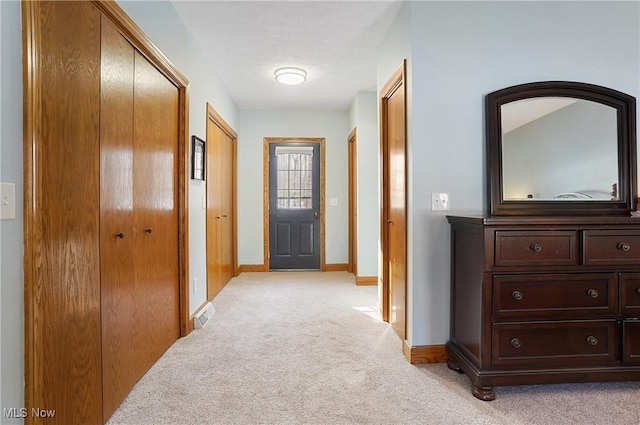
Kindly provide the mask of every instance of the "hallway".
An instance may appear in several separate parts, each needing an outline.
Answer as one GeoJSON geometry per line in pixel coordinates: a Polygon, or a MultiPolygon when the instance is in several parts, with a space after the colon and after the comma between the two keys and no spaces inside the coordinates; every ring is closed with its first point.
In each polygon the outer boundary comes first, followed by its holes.
{"type": "Polygon", "coordinates": [[[275,272],[271,273],[244,273],[233,279],[212,302],[216,311],[206,326],[177,341],[139,382],[109,421],[108,425],[243,424],[464,424],[483,425],[584,424],[587,417],[590,424],[636,424],[640,422],[639,411],[632,407],[640,394],[640,385],[636,383],[499,387],[497,401],[483,403],[472,396],[467,378],[447,369],[445,364],[412,366],[403,357],[400,341],[389,325],[380,321],[376,312],[377,286],[355,286],[352,275],[342,272],[275,272]]]}

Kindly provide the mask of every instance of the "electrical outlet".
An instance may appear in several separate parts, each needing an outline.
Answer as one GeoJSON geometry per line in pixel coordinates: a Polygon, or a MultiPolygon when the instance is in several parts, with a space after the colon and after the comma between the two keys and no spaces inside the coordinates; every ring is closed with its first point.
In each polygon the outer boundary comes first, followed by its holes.
{"type": "Polygon", "coordinates": [[[432,193],[432,211],[450,210],[449,199],[449,193],[432,193]]]}
{"type": "Polygon", "coordinates": [[[0,183],[0,219],[15,219],[15,183],[0,183]]]}

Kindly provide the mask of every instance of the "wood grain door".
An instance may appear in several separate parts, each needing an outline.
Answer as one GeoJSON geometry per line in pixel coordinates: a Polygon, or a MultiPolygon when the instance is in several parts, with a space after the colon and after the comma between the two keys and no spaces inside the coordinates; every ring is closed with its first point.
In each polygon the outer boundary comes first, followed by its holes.
{"type": "Polygon", "coordinates": [[[207,125],[206,158],[207,211],[206,215],[207,229],[207,296],[209,300],[214,298],[224,287],[235,273],[235,146],[236,134],[222,118],[209,106],[207,125]]]}
{"type": "Polygon", "coordinates": [[[348,271],[357,276],[357,143],[357,133],[355,127],[348,138],[348,166],[349,192],[348,196],[349,202],[348,208],[349,220],[349,254],[348,271]]]}
{"type": "Polygon", "coordinates": [[[391,77],[381,92],[380,100],[382,145],[383,209],[381,216],[382,220],[383,296],[383,313],[395,331],[404,340],[406,336],[407,253],[406,190],[406,134],[405,67],[404,61],[402,65],[391,77]]]}
{"type": "Polygon", "coordinates": [[[134,224],[136,301],[137,370],[140,377],[154,363],[179,336],[178,220],[177,215],[177,181],[178,89],[136,50],[135,57],[134,122],[134,150],[133,173],[134,224]]]}
{"type": "Polygon", "coordinates": [[[223,132],[222,140],[221,153],[222,162],[221,167],[221,186],[220,190],[221,194],[222,205],[221,214],[222,212],[220,237],[221,263],[221,280],[226,285],[234,274],[234,255],[233,230],[234,210],[233,193],[234,145],[234,140],[227,134],[223,132]]]}
{"type": "Polygon", "coordinates": [[[101,24],[102,38],[102,73],[100,112],[101,121],[100,132],[100,223],[101,234],[100,251],[102,343],[103,409],[104,422],[108,419],[139,378],[136,369],[136,290],[134,276],[134,260],[135,245],[133,203],[133,127],[134,85],[134,48],[104,16],[101,24]]]}
{"type": "MultiPolygon", "coordinates": [[[[129,20],[115,2],[23,2],[22,6],[24,71],[25,267],[25,408],[56,409],[55,418],[40,419],[30,414],[24,423],[79,424],[102,424],[137,380],[178,336],[178,288],[186,280],[185,249],[186,234],[185,181],[184,167],[178,167],[178,150],[184,159],[186,80],[129,20]],[[162,74],[128,43],[134,43],[162,70],[162,74]]],[[[187,295],[180,300],[188,305],[187,295]]]]}
{"type": "Polygon", "coordinates": [[[100,160],[99,127],[100,93],[100,14],[89,2],[23,2],[22,7],[25,44],[25,106],[25,207],[24,266],[25,278],[25,406],[29,413],[25,423],[72,424],[102,424],[102,384],[100,301],[100,224],[99,220],[100,160]],[[31,408],[56,409],[55,418],[39,419],[31,415],[31,408]]]}

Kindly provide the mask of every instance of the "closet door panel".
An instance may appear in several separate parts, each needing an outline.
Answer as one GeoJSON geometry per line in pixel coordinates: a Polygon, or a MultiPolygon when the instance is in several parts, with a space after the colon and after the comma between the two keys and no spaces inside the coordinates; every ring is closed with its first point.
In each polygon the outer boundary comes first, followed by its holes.
{"type": "MultiPolygon", "coordinates": [[[[34,256],[29,262],[34,283],[30,286],[31,314],[26,320],[28,335],[32,335],[34,345],[27,348],[27,377],[29,383],[25,408],[56,409],[55,417],[42,422],[53,424],[96,424],[102,422],[100,316],[99,211],[99,104],[100,90],[100,15],[89,2],[38,2],[24,7],[35,14],[40,26],[34,54],[38,61],[36,70],[27,71],[36,80],[34,91],[37,95],[35,132],[32,143],[34,167],[30,172],[34,179],[29,196],[35,210],[27,212],[27,217],[32,217],[30,247],[34,256]]],[[[37,418],[28,418],[28,423],[41,423],[37,418]]]]}
{"type": "Polygon", "coordinates": [[[135,61],[134,130],[134,202],[136,251],[135,255],[136,281],[136,311],[139,342],[137,357],[139,374],[143,374],[166,350],[179,336],[178,238],[177,213],[177,146],[178,124],[178,90],[153,66],[137,51],[135,61]]]}
{"type": "Polygon", "coordinates": [[[228,129],[223,129],[224,125],[212,119],[210,109],[207,124],[207,159],[206,163],[207,171],[207,256],[207,299],[212,299],[220,292],[233,276],[235,259],[234,226],[235,213],[234,196],[234,150],[235,137],[229,135],[228,129]]]}
{"type": "Polygon", "coordinates": [[[223,235],[223,218],[225,203],[222,194],[223,176],[222,172],[223,162],[223,131],[209,118],[207,124],[207,142],[206,151],[207,159],[205,163],[207,170],[206,174],[207,208],[206,226],[207,230],[206,240],[207,248],[207,297],[210,301],[219,293],[224,286],[222,241],[223,235]]]}
{"type": "Polygon", "coordinates": [[[103,377],[103,416],[106,421],[135,384],[137,380],[135,361],[136,334],[134,265],[133,260],[134,247],[133,218],[133,107],[134,73],[134,49],[104,16],[102,22],[102,47],[101,126],[100,200],[101,210],[101,281],[103,377]]]}
{"type": "Polygon", "coordinates": [[[221,274],[223,286],[230,281],[233,276],[234,248],[233,237],[233,219],[234,215],[233,196],[233,140],[230,136],[223,132],[222,137],[222,147],[221,181],[222,209],[223,214],[221,234],[221,274]]]}

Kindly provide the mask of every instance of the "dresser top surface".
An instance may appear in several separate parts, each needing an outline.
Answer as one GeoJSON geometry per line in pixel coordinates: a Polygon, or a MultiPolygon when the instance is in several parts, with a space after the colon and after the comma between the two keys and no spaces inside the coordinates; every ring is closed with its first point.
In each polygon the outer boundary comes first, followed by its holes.
{"type": "Polygon", "coordinates": [[[552,225],[566,225],[579,226],[583,225],[594,226],[640,226],[640,216],[548,216],[493,216],[471,215],[460,216],[448,215],[446,217],[449,222],[453,224],[471,224],[489,226],[495,226],[552,225]]]}

